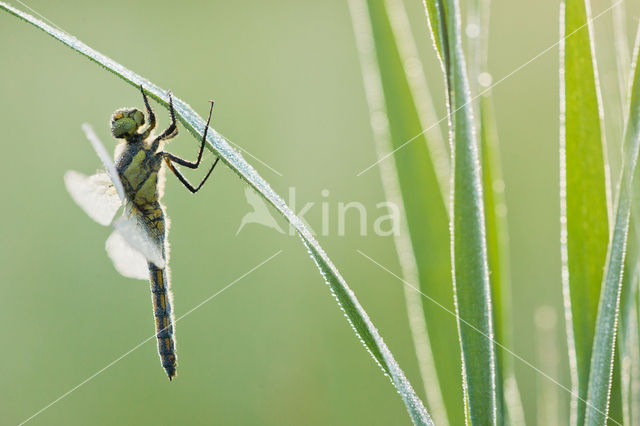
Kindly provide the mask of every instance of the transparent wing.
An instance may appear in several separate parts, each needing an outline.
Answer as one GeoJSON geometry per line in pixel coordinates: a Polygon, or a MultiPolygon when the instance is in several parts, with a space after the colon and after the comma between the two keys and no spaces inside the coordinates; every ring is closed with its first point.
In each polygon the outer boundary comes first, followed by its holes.
{"type": "Polygon", "coordinates": [[[123,203],[117,194],[111,179],[106,173],[100,173],[90,176],[74,171],[67,171],[64,176],[65,185],[72,198],[87,214],[87,215],[100,224],[105,226],[111,223],[116,212],[123,203]]]}
{"type": "Polygon", "coordinates": [[[114,231],[109,237],[106,242],[105,248],[117,271],[125,277],[146,280],[149,278],[149,273],[147,261],[141,253],[133,249],[126,241],[120,232],[114,231]]]}
{"type": "Polygon", "coordinates": [[[95,133],[91,125],[84,123],[82,125],[82,129],[102,162],[108,175],[111,179],[118,195],[123,202],[125,199],[125,193],[116,168],[111,158],[106,149],[95,133]]]}
{"type": "Polygon", "coordinates": [[[117,232],[119,232],[129,246],[133,249],[141,253],[148,261],[153,263],[159,268],[165,268],[165,260],[163,247],[164,243],[162,238],[155,236],[146,224],[143,218],[137,214],[129,212],[115,221],[113,225],[117,232]]]}

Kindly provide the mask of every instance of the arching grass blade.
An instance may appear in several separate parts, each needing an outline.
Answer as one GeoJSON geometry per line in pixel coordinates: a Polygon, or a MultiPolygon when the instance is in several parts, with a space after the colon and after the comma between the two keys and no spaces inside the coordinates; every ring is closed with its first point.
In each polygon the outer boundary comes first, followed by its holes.
{"type": "MultiPolygon", "coordinates": [[[[389,377],[401,396],[414,424],[421,425],[432,424],[430,417],[378,332],[346,282],[305,225],[285,203],[283,199],[273,191],[267,182],[214,130],[210,129],[207,136],[207,148],[215,154],[233,171],[281,214],[296,229],[309,253],[344,311],[350,324],[371,355],[389,377]]],[[[169,106],[167,92],[144,78],[104,55],[94,50],[74,37],[52,27],[30,15],[0,1],[0,8],[44,31],[59,41],[105,68],[136,88],[142,85],[146,93],[165,107],[169,106]]],[[[174,96],[173,103],[177,118],[197,140],[201,140],[205,122],[188,104],[174,96]]]]}

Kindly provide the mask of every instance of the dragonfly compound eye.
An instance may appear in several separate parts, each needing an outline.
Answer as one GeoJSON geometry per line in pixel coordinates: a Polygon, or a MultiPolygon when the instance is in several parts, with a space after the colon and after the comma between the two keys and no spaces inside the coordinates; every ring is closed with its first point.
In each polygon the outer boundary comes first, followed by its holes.
{"type": "Polygon", "coordinates": [[[134,134],[140,126],[142,126],[145,122],[144,114],[139,110],[135,108],[128,109],[120,109],[114,112],[111,118],[111,129],[112,133],[115,138],[126,138],[126,137],[134,134]]]}

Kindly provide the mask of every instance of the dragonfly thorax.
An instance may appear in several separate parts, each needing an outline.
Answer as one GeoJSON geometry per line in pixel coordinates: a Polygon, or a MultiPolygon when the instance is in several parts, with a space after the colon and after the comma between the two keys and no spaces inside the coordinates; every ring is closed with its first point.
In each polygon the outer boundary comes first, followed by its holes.
{"type": "Polygon", "coordinates": [[[139,207],[142,207],[147,204],[157,202],[159,198],[158,183],[158,177],[162,164],[162,157],[158,155],[145,143],[127,143],[123,152],[116,162],[116,167],[124,188],[127,198],[139,207]]]}

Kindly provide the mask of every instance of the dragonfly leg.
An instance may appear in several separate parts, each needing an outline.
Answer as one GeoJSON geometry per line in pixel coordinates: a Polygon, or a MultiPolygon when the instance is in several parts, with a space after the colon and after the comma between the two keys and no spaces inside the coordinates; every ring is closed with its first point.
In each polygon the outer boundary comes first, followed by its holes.
{"type": "Polygon", "coordinates": [[[169,107],[171,119],[171,123],[169,127],[163,132],[154,139],[151,146],[151,151],[155,152],[158,148],[160,141],[170,139],[175,137],[178,133],[178,129],[176,123],[175,113],[172,100],[172,96],[171,92],[168,93],[169,99],[169,107]]]}
{"type": "Polygon", "coordinates": [[[176,122],[175,113],[172,100],[172,96],[171,92],[168,93],[169,101],[169,107],[171,119],[171,124],[163,133],[158,136],[154,142],[157,141],[174,138],[178,133],[176,122]]]}
{"type": "MultiPolygon", "coordinates": [[[[217,164],[219,160],[219,156],[215,161],[205,176],[197,187],[194,187],[181,173],[175,166],[172,161],[172,158],[165,156],[164,158],[166,163],[169,168],[176,176],[180,181],[190,192],[195,193],[202,187],[211,174],[217,164]]],[[[179,157],[170,156],[174,158],[178,158],[179,157]]]]}
{"type": "Polygon", "coordinates": [[[197,169],[201,162],[204,147],[212,114],[213,106],[213,101],[209,101],[211,102],[208,119],[203,132],[203,136],[196,161],[192,162],[179,157],[167,152],[161,152],[157,154],[163,156],[166,163],[169,168],[186,188],[193,193],[197,192],[204,184],[211,174],[219,160],[219,156],[214,162],[209,170],[198,186],[194,187],[182,174],[175,166],[175,164],[181,165],[193,169],[197,169]]]}
{"type": "Polygon", "coordinates": [[[153,110],[150,105],[148,98],[143,89],[143,85],[140,85],[140,89],[143,97],[143,99],[149,120],[149,125],[142,134],[144,135],[144,138],[146,138],[156,126],[156,118],[153,110]]]}
{"type": "Polygon", "coordinates": [[[211,102],[209,114],[208,119],[203,132],[203,138],[202,138],[197,158],[195,162],[191,162],[171,154],[163,152],[162,155],[166,158],[170,159],[171,161],[183,166],[193,169],[198,168],[202,158],[204,146],[205,146],[207,134],[210,122],[212,115],[213,105],[214,105],[213,101],[209,101],[211,102]]]}

